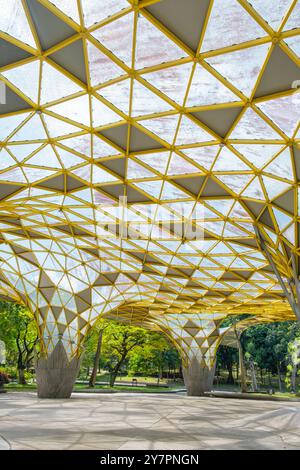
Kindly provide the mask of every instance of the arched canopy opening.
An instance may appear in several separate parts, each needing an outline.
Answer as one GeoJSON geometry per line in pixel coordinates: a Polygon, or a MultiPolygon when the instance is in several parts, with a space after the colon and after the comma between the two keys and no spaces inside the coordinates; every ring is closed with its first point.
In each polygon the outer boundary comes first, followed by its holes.
{"type": "Polygon", "coordinates": [[[10,0],[1,18],[0,104],[0,282],[7,282],[34,314],[38,321],[45,358],[51,354],[60,342],[70,360],[80,355],[82,342],[90,327],[98,317],[132,304],[148,308],[156,315],[245,313],[268,317],[270,321],[300,317],[299,253],[299,176],[300,114],[298,80],[299,48],[298,3],[285,1],[273,8],[273,2],[238,2],[231,0],[185,0],[91,2],[84,0],[65,2],[42,0],[10,0]]]}

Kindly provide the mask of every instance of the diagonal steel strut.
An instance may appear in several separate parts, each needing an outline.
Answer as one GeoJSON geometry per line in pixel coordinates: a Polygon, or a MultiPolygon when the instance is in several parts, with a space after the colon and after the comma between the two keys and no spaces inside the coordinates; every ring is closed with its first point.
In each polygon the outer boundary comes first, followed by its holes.
{"type": "Polygon", "coordinates": [[[296,263],[294,253],[291,257],[292,261],[293,273],[293,282],[295,286],[297,302],[295,299],[294,293],[291,285],[289,285],[290,289],[290,293],[281,275],[263,239],[259,229],[256,225],[254,228],[261,249],[266,256],[271,266],[286,297],[291,307],[299,322],[300,322],[300,285],[296,267],[296,263]]]}

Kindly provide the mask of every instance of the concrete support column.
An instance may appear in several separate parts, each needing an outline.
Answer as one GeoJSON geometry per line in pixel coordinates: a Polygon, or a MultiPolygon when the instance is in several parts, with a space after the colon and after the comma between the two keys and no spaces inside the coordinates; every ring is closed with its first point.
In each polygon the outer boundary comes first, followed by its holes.
{"type": "Polygon", "coordinates": [[[216,356],[219,345],[224,335],[228,330],[229,327],[221,328],[222,323],[226,317],[224,313],[208,314],[204,313],[186,314],[183,313],[179,314],[169,314],[156,319],[156,321],[162,331],[168,336],[180,353],[182,358],[184,382],[189,396],[202,396],[206,393],[212,390],[216,364],[216,356]]]}
{"type": "Polygon", "coordinates": [[[60,340],[50,355],[41,358],[37,361],[36,370],[36,376],[38,392],[38,398],[70,398],[73,388],[80,366],[81,358],[75,357],[69,360],[63,344],[60,340]]]}
{"type": "Polygon", "coordinates": [[[215,372],[216,360],[210,368],[203,360],[200,361],[194,356],[183,369],[184,382],[186,387],[188,396],[203,396],[205,392],[209,392],[212,390],[215,372]]]}

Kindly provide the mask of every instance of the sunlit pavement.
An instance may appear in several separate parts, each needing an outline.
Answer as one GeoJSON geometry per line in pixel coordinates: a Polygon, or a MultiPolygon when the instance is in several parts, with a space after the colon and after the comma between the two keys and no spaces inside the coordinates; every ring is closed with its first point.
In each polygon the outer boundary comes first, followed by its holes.
{"type": "Polygon", "coordinates": [[[0,450],[11,449],[78,449],[121,450],[143,449],[147,450],[238,449],[300,449],[300,403],[275,402],[231,399],[186,397],[182,395],[122,394],[74,394],[70,400],[39,400],[34,393],[19,393],[6,393],[0,396],[0,450]]]}

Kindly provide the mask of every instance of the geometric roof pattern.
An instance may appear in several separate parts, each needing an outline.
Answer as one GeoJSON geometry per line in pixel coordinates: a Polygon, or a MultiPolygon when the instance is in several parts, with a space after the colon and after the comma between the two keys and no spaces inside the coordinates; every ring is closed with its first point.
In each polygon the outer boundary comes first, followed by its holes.
{"type": "Polygon", "coordinates": [[[196,314],[189,318],[184,315],[165,315],[160,317],[158,321],[158,325],[175,345],[181,354],[184,366],[188,366],[194,359],[202,366],[212,369],[214,365],[218,347],[223,337],[231,327],[220,328],[225,316],[221,314],[196,314]]]}
{"type": "Polygon", "coordinates": [[[213,311],[254,313],[267,312],[271,318],[288,310],[281,287],[262,249],[253,226],[258,226],[284,279],[291,274],[291,253],[299,254],[300,109],[299,76],[300,48],[300,1],[242,0],[52,0],[0,0],[0,83],[5,85],[5,97],[0,105],[0,226],[1,295],[23,300],[38,316],[46,348],[54,348],[53,336],[62,337],[69,353],[73,353],[88,329],[98,316],[130,304],[137,311],[158,314],[213,311]],[[185,219],[202,238],[190,241],[182,229],[182,212],[185,219]],[[123,231],[126,210],[126,237],[123,231]]]}

